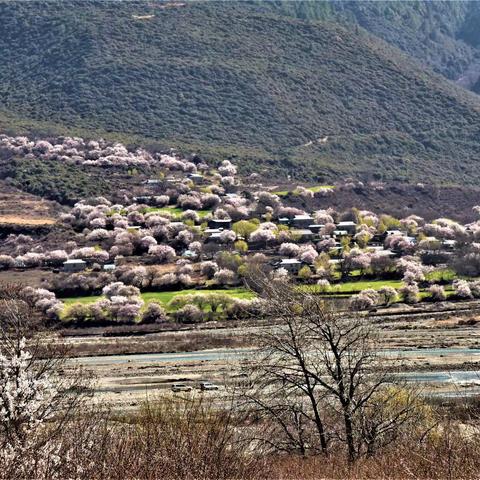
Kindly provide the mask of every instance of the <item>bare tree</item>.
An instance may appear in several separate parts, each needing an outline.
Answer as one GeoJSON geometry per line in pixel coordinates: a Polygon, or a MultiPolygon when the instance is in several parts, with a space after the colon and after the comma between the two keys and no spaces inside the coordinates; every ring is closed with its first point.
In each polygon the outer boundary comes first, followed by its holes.
{"type": "MultiPolygon", "coordinates": [[[[312,347],[307,325],[297,313],[293,311],[294,305],[283,300],[288,298],[283,295],[291,295],[291,291],[280,282],[276,282],[274,289],[265,284],[263,290],[268,297],[268,304],[269,314],[275,315],[280,321],[279,325],[262,333],[257,338],[257,342],[260,349],[257,356],[246,366],[253,373],[252,382],[255,386],[255,392],[249,396],[257,408],[257,412],[262,412],[275,419],[280,425],[292,445],[296,444],[301,453],[306,453],[303,431],[305,422],[312,422],[318,434],[319,446],[314,448],[326,453],[328,446],[328,441],[319,405],[320,401],[317,383],[309,373],[309,365],[306,357],[307,351],[312,347]],[[293,413],[295,418],[301,411],[303,418],[303,424],[298,418],[295,423],[297,427],[295,434],[287,422],[285,412],[293,413]],[[299,394],[303,394],[308,399],[310,408],[300,408],[296,405],[299,394]]],[[[278,439],[272,438],[268,441],[276,442],[277,448],[286,449],[286,446],[279,447],[278,439]]]]}
{"type": "Polygon", "coordinates": [[[377,339],[373,327],[365,318],[347,317],[327,307],[322,297],[306,291],[301,291],[281,282],[270,282],[258,275],[251,281],[265,298],[265,313],[276,318],[276,324],[257,336],[258,353],[245,364],[250,386],[245,396],[257,413],[256,418],[262,421],[262,430],[270,432],[264,443],[281,450],[297,450],[303,454],[319,452],[328,453],[334,445],[345,445],[348,459],[351,463],[362,455],[373,453],[377,447],[388,442],[416,415],[416,395],[394,385],[393,378],[382,366],[376,350],[377,339]],[[277,427],[270,431],[265,427],[269,422],[277,427]]]}

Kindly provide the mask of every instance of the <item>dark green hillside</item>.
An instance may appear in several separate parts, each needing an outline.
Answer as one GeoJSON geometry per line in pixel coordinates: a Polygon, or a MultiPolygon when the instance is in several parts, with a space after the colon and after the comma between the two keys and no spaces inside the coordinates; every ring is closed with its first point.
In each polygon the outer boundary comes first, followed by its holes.
{"type": "Polygon", "coordinates": [[[9,184],[24,191],[65,204],[73,204],[80,199],[109,193],[112,189],[109,183],[98,177],[98,172],[91,168],[83,168],[73,165],[68,165],[52,160],[47,161],[29,158],[28,162],[17,159],[9,159],[9,161],[0,160],[0,178],[8,178],[9,184]]]}
{"type": "Polygon", "coordinates": [[[407,57],[364,31],[328,22],[312,23],[257,11],[252,5],[241,3],[193,3],[166,9],[162,3],[104,2],[61,2],[1,2],[2,34],[0,38],[0,97],[2,108],[28,118],[61,124],[65,127],[122,132],[219,156],[236,155],[247,170],[268,169],[275,174],[320,179],[342,175],[445,182],[477,182],[480,151],[480,98],[456,88],[441,77],[425,71],[407,57]],[[324,144],[301,145],[327,136],[324,144]]]}
{"type": "Polygon", "coordinates": [[[316,0],[286,1],[274,1],[268,2],[258,1],[253,3],[259,11],[275,13],[305,20],[325,20],[338,22],[353,26],[357,25],[367,30],[451,79],[457,80],[467,70],[480,59],[480,4],[477,0],[437,1],[398,1],[382,1],[346,0],[328,1],[316,0]]]}

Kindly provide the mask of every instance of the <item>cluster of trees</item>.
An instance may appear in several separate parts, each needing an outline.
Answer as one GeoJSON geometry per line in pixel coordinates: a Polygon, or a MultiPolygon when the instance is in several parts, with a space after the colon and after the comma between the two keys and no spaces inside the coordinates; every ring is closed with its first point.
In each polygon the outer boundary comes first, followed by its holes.
{"type": "MultiPolygon", "coordinates": [[[[139,318],[144,302],[140,296],[140,290],[133,286],[127,286],[121,282],[115,282],[104,287],[102,291],[103,297],[93,304],[85,305],[78,303],[69,307],[64,317],[64,320],[78,324],[83,324],[87,322],[93,322],[99,324],[103,324],[111,322],[116,323],[133,323],[139,318]]],[[[160,322],[165,319],[166,315],[160,305],[156,305],[145,311],[147,315],[146,319],[160,322]],[[153,315],[154,311],[158,312],[158,319],[153,315]]]]}
{"type": "Polygon", "coordinates": [[[388,306],[396,300],[399,294],[393,287],[385,286],[378,290],[368,289],[362,290],[359,294],[351,296],[349,304],[352,310],[368,310],[375,307],[375,306],[382,305],[388,306]]]}
{"type": "MultiPolygon", "coordinates": [[[[371,291],[362,292],[352,298],[352,309],[368,309],[378,305],[389,304],[401,296],[407,303],[416,303],[419,299],[420,288],[428,288],[432,300],[442,300],[446,296],[442,285],[435,286],[425,280],[425,275],[434,268],[423,264],[419,258],[408,254],[435,248],[443,240],[456,240],[460,252],[476,252],[476,240],[480,230],[476,222],[465,226],[447,219],[441,219],[428,223],[418,216],[411,216],[399,221],[387,216],[378,216],[371,212],[352,210],[351,215],[357,225],[357,232],[339,242],[326,234],[332,232],[339,220],[349,218],[331,209],[315,211],[313,215],[315,222],[325,222],[320,234],[326,237],[317,243],[298,243],[288,228],[271,221],[262,221],[249,215],[265,212],[263,216],[296,215],[298,210],[282,213],[283,205],[279,196],[264,191],[249,200],[245,197],[233,196],[223,198],[214,194],[201,194],[192,190],[190,194],[193,198],[204,198],[217,204],[223,200],[225,204],[214,211],[215,218],[231,218],[226,208],[245,209],[248,219],[237,220],[231,228],[222,232],[220,239],[224,249],[234,248],[237,252],[220,251],[215,254],[215,262],[194,262],[178,259],[174,271],[158,275],[151,267],[138,265],[118,267],[114,274],[119,281],[143,289],[157,289],[189,287],[199,279],[218,285],[235,285],[247,274],[250,264],[262,264],[265,272],[271,268],[265,255],[244,256],[249,242],[271,248],[277,246],[279,255],[298,259],[306,264],[297,275],[302,281],[310,282],[314,279],[323,291],[327,291],[337,276],[331,256],[338,257],[343,280],[355,269],[362,275],[369,273],[375,276],[392,275],[401,276],[404,285],[398,293],[387,291],[377,294],[371,291]],[[384,246],[395,250],[402,258],[394,260],[383,251],[369,249],[369,241],[389,228],[398,228],[396,232],[386,236],[384,246]],[[434,232],[437,237],[426,237],[434,232]]],[[[179,249],[189,249],[199,258],[206,250],[199,217],[195,210],[185,210],[182,223],[174,221],[168,212],[146,212],[142,204],[114,205],[104,197],[98,197],[87,202],[81,201],[62,219],[76,229],[81,229],[76,238],[84,238],[84,243],[92,245],[79,247],[76,241],[67,242],[66,249],[41,252],[37,245],[32,249],[33,238],[24,235],[10,236],[6,242],[10,248],[22,254],[15,257],[0,255],[0,264],[4,269],[17,266],[34,267],[42,265],[59,266],[68,258],[82,258],[94,266],[125,255],[141,255],[152,263],[173,263],[179,249]]],[[[110,274],[88,274],[64,276],[52,286],[54,291],[71,294],[97,293],[113,280],[110,274]]],[[[475,289],[460,283],[454,285],[456,298],[473,298],[475,289]]],[[[237,168],[229,162],[223,162],[219,167],[223,172],[235,173],[237,168]]],[[[289,275],[284,269],[275,273],[275,278],[285,278],[289,275]]],[[[453,264],[462,263],[459,255],[455,255],[453,264]]],[[[165,195],[161,201],[167,203],[171,197],[165,195]]],[[[469,261],[469,268],[473,270],[474,262],[469,261]]]]}
{"type": "MultiPolygon", "coordinates": [[[[70,322],[75,325],[96,324],[96,325],[115,324],[150,323],[159,323],[172,322],[189,324],[215,320],[250,318],[261,311],[261,301],[256,299],[237,299],[228,294],[216,293],[205,293],[178,295],[171,300],[166,310],[159,302],[152,301],[145,305],[138,288],[126,285],[121,282],[115,282],[104,287],[102,292],[103,296],[100,300],[90,304],[77,303],[65,308],[62,317],[62,322],[70,322]]],[[[59,311],[63,310],[63,303],[59,311]]],[[[36,308],[42,305],[35,304],[36,308]]]]}
{"type": "Polygon", "coordinates": [[[43,313],[46,317],[53,320],[57,320],[61,314],[64,308],[64,303],[57,299],[55,294],[47,289],[41,288],[26,287],[21,291],[22,299],[25,301],[32,307],[43,313]]]}
{"type": "Polygon", "coordinates": [[[181,323],[198,323],[209,320],[249,318],[259,313],[262,309],[262,299],[239,299],[227,294],[219,293],[211,293],[207,294],[197,293],[199,294],[182,295],[178,295],[169,302],[169,306],[175,309],[172,317],[181,323]]]}
{"type": "MultiPolygon", "coordinates": [[[[388,306],[392,303],[400,299],[408,304],[413,304],[418,303],[421,299],[420,294],[421,290],[417,281],[407,282],[397,290],[395,288],[387,286],[383,287],[378,290],[369,289],[363,290],[359,293],[351,297],[349,303],[351,310],[369,310],[379,306],[388,306]]],[[[480,298],[480,280],[470,281],[457,279],[452,282],[452,295],[448,298],[464,300],[480,298]]],[[[441,302],[447,300],[447,295],[444,285],[434,283],[426,282],[425,293],[426,291],[426,300],[441,302]]]]}
{"type": "MultiPolygon", "coordinates": [[[[140,289],[170,289],[198,284],[226,286],[236,285],[247,276],[252,265],[261,265],[265,274],[272,269],[270,258],[263,254],[247,255],[249,249],[264,250],[266,254],[297,259],[304,264],[296,277],[304,283],[315,283],[326,293],[333,282],[347,280],[351,275],[381,278],[401,278],[404,286],[395,294],[387,289],[380,294],[370,291],[362,292],[351,300],[352,309],[369,308],[390,303],[400,296],[408,303],[418,302],[421,288],[431,289],[430,298],[440,300],[446,296],[442,285],[435,286],[425,280],[425,274],[433,269],[435,251],[446,257],[444,241],[456,246],[449,253],[449,263],[459,273],[475,274],[480,268],[480,255],[477,242],[480,238],[480,221],[464,225],[442,217],[430,223],[414,215],[398,220],[387,215],[378,215],[370,211],[353,209],[342,213],[332,209],[312,211],[312,221],[321,227],[315,242],[302,238],[292,229],[280,223],[280,217],[292,218],[307,212],[287,205],[288,199],[266,191],[238,193],[237,167],[227,160],[221,162],[216,170],[212,170],[197,157],[191,162],[172,155],[151,156],[166,169],[181,171],[175,181],[161,183],[146,197],[138,197],[156,206],[146,205],[127,195],[122,203],[115,203],[102,196],[79,201],[61,219],[65,227],[75,232],[62,249],[49,250],[42,244],[25,235],[8,236],[3,249],[12,253],[0,254],[0,268],[51,266],[59,268],[66,259],[84,259],[91,269],[83,274],[64,275],[53,281],[52,291],[69,295],[98,293],[115,279],[140,289]],[[204,231],[210,219],[228,219],[233,227],[222,230],[212,242],[204,231]],[[184,174],[201,170],[210,184],[197,185],[184,174]],[[333,234],[345,219],[353,221],[347,236],[333,234]],[[101,264],[113,261],[118,265],[114,274],[100,274],[101,264]],[[174,268],[159,274],[150,266],[175,263],[174,268]],[[133,265],[123,265],[123,257],[143,257],[133,265]],[[190,260],[179,259],[181,254],[190,260]]],[[[23,137],[13,138],[4,136],[2,140],[11,147],[29,149],[41,156],[60,149],[60,143],[41,141],[33,142],[23,137]]],[[[62,148],[85,150],[114,147],[130,154],[123,146],[91,141],[87,142],[80,138],[62,138],[62,148]]],[[[454,285],[457,298],[472,298],[476,289],[460,282],[454,285]]],[[[139,316],[139,306],[130,305],[120,310],[131,321],[139,316]]],[[[308,199],[313,191],[298,186],[294,192],[308,199]]],[[[273,275],[275,279],[287,278],[290,274],[284,268],[273,275]]],[[[93,316],[100,318],[103,308],[93,316]]]]}
{"type": "Polygon", "coordinates": [[[72,248],[68,254],[66,250],[61,249],[43,252],[31,251],[15,257],[5,254],[0,255],[0,270],[6,270],[12,268],[36,268],[46,266],[55,268],[63,266],[63,263],[69,259],[82,259],[91,264],[105,264],[110,258],[109,253],[101,248],[89,247],[84,247],[80,248],[72,248]]]}
{"type": "MultiPolygon", "coordinates": [[[[169,155],[161,155],[157,158],[141,148],[130,152],[126,146],[120,143],[111,143],[103,139],[95,140],[86,140],[80,137],[61,137],[49,140],[43,139],[34,140],[24,136],[11,137],[3,134],[0,137],[0,148],[8,152],[13,156],[22,158],[27,162],[33,159],[38,159],[44,161],[58,161],[72,164],[102,166],[121,166],[126,167],[143,165],[147,166],[159,161],[162,166],[167,168],[171,165],[176,169],[180,163],[185,164],[192,162],[183,162],[169,155]]],[[[196,169],[195,165],[191,163],[192,169],[196,169]]]]}
{"type": "Polygon", "coordinates": [[[373,212],[352,210],[350,218],[356,223],[356,233],[338,240],[328,236],[336,228],[334,223],[343,217],[331,210],[315,212],[316,221],[325,222],[320,234],[326,236],[315,245],[311,243],[299,244],[292,240],[284,242],[280,245],[278,252],[283,256],[302,260],[314,267],[314,278],[331,279],[333,271],[324,272],[328,257],[338,258],[342,281],[355,271],[363,275],[368,274],[374,277],[387,276],[401,278],[407,286],[425,281],[425,274],[433,271],[435,266],[448,266],[461,275],[477,276],[480,271],[478,258],[479,221],[463,225],[449,219],[440,218],[429,223],[417,215],[398,220],[386,215],[377,216],[373,212]],[[375,236],[375,248],[370,247],[375,236]],[[383,249],[380,242],[383,237],[383,249]]]}
{"type": "Polygon", "coordinates": [[[48,289],[54,292],[59,296],[62,297],[100,294],[103,288],[110,283],[112,283],[117,279],[112,273],[106,272],[91,272],[89,273],[80,272],[71,274],[63,273],[59,273],[52,278],[48,285],[48,289]]]}

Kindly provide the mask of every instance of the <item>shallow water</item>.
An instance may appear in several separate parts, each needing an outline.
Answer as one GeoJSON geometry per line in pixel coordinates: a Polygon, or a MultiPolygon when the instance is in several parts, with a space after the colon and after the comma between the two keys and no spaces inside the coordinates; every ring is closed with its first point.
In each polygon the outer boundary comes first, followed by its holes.
{"type": "MultiPolygon", "coordinates": [[[[71,360],[84,365],[100,365],[117,364],[135,362],[178,362],[201,361],[209,361],[226,359],[231,358],[242,358],[255,350],[248,348],[238,349],[222,349],[172,353],[135,354],[129,355],[119,355],[97,356],[79,357],[71,360]]],[[[476,356],[480,355],[480,349],[456,348],[434,348],[430,349],[409,349],[405,350],[397,349],[393,349],[383,350],[383,354],[390,356],[406,357],[411,356],[426,356],[441,357],[459,355],[467,355],[476,356]]]]}
{"type": "Polygon", "coordinates": [[[480,385],[480,371],[440,371],[436,372],[407,372],[396,375],[396,377],[400,378],[409,382],[424,383],[448,383],[461,385],[466,383],[470,384],[474,383],[480,385]]]}
{"type": "Polygon", "coordinates": [[[435,356],[442,357],[446,356],[463,355],[469,355],[476,356],[480,355],[480,349],[460,348],[420,348],[416,349],[387,349],[383,351],[386,355],[393,356],[435,356]]]}

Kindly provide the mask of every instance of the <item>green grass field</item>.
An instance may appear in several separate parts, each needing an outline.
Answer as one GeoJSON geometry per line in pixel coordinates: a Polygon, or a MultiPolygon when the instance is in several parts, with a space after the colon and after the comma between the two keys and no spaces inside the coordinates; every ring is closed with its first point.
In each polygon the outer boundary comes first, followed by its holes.
{"type": "MultiPolygon", "coordinates": [[[[379,290],[383,287],[388,286],[396,289],[401,288],[403,284],[401,280],[367,280],[365,281],[353,281],[337,284],[333,284],[328,291],[330,293],[335,293],[345,295],[350,295],[358,292],[362,290],[369,289],[379,290]]],[[[315,292],[316,288],[316,285],[300,286],[299,288],[315,292]]]]}
{"type": "Polygon", "coordinates": [[[441,269],[435,270],[426,274],[425,277],[427,280],[435,282],[445,281],[449,281],[450,282],[456,279],[457,277],[456,273],[451,269],[447,268],[443,268],[445,269],[441,269]]]}
{"type": "MultiPolygon", "coordinates": [[[[166,213],[170,214],[175,217],[180,217],[184,211],[182,208],[176,207],[163,207],[159,208],[155,207],[149,207],[145,209],[146,214],[147,213],[166,213]]],[[[197,210],[198,215],[202,218],[211,213],[211,210],[197,210]]]]}
{"type": "Polygon", "coordinates": [[[341,293],[352,293],[367,289],[371,289],[378,290],[385,286],[391,287],[397,289],[402,287],[403,283],[401,280],[372,280],[368,281],[360,280],[358,281],[354,281],[333,285],[331,291],[341,293]]]}
{"type": "MultiPolygon", "coordinates": [[[[191,289],[174,291],[152,292],[146,292],[141,294],[142,299],[144,300],[145,304],[152,302],[157,302],[162,304],[166,307],[173,298],[177,296],[193,294],[204,294],[217,293],[230,295],[235,298],[248,299],[255,297],[254,293],[243,288],[235,288],[226,290],[222,289],[207,289],[203,290],[191,289]]],[[[72,305],[76,303],[87,304],[93,303],[102,298],[102,296],[84,296],[82,297],[68,297],[60,299],[64,302],[67,310],[72,305]]]]}
{"type": "MultiPolygon", "coordinates": [[[[315,285],[302,285],[297,287],[299,290],[311,293],[328,293],[328,296],[348,297],[366,289],[371,289],[378,290],[386,286],[394,288],[398,290],[403,286],[402,280],[358,280],[337,284],[333,284],[327,292],[322,291],[315,285]]],[[[255,297],[254,293],[244,288],[235,288],[227,290],[219,289],[191,289],[171,291],[153,292],[147,292],[140,294],[146,305],[151,302],[156,302],[160,303],[170,312],[176,310],[169,305],[172,299],[178,296],[187,295],[196,295],[216,293],[229,295],[235,298],[246,299],[250,299],[255,297]]],[[[64,316],[72,305],[77,303],[84,304],[91,304],[102,298],[102,296],[81,296],[79,297],[71,297],[61,298],[65,305],[64,316]]],[[[455,294],[451,285],[445,285],[445,291],[447,298],[455,294]]],[[[427,291],[423,290],[419,292],[421,300],[427,299],[430,295],[427,291]]],[[[443,278],[451,273],[446,271],[441,273],[437,278],[443,278]]],[[[397,301],[401,301],[400,297],[397,301]]]]}
{"type": "MultiPolygon", "coordinates": [[[[336,188],[332,185],[316,185],[318,186],[307,187],[307,190],[309,190],[315,193],[323,189],[332,189],[336,188]]],[[[287,190],[285,191],[278,191],[272,192],[275,194],[279,196],[285,196],[292,192],[287,190]]]]}

